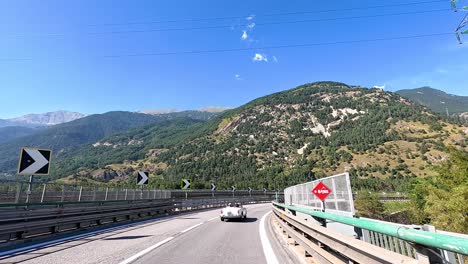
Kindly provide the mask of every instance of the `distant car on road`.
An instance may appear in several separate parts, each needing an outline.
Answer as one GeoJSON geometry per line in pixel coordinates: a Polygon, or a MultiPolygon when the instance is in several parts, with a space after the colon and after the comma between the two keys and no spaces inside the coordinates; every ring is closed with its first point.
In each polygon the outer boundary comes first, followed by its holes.
{"type": "Polygon", "coordinates": [[[243,207],[241,203],[235,203],[235,205],[230,204],[226,207],[221,210],[220,219],[222,221],[230,219],[239,219],[243,220],[247,218],[247,209],[243,207]]]}

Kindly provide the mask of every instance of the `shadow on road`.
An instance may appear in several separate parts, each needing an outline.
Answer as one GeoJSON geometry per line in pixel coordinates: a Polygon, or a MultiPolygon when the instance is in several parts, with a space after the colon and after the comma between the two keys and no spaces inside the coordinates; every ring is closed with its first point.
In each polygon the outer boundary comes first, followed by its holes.
{"type": "Polygon", "coordinates": [[[150,237],[147,235],[141,235],[139,236],[125,236],[110,238],[105,238],[101,240],[122,240],[137,239],[146,237],[150,237]]]}
{"type": "Polygon", "coordinates": [[[228,221],[227,222],[247,222],[245,223],[255,222],[259,219],[255,217],[248,217],[245,219],[227,219],[225,220],[226,223],[226,220],[228,221]]]}

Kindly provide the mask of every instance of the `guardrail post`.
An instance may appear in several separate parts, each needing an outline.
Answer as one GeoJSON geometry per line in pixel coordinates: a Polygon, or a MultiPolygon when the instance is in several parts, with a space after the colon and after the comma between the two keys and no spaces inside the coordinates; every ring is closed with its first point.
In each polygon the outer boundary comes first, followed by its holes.
{"type": "Polygon", "coordinates": [[[103,200],[107,201],[108,196],[108,192],[109,188],[107,187],[106,186],[105,199],[103,200]]]}
{"type": "Polygon", "coordinates": [[[126,187],[125,191],[125,195],[124,200],[127,200],[128,193],[128,189],[126,187]]]}
{"type": "Polygon", "coordinates": [[[43,184],[43,188],[41,197],[41,201],[39,202],[43,203],[46,190],[46,188],[47,184],[43,184]]]}
{"type": "Polygon", "coordinates": [[[83,186],[80,186],[79,194],[78,199],[79,203],[81,200],[83,186]]]}
{"type": "Polygon", "coordinates": [[[118,200],[118,194],[119,188],[116,188],[116,191],[115,200],[118,200]]]}
{"type": "Polygon", "coordinates": [[[153,189],[153,199],[156,199],[156,189],[153,189]]]}

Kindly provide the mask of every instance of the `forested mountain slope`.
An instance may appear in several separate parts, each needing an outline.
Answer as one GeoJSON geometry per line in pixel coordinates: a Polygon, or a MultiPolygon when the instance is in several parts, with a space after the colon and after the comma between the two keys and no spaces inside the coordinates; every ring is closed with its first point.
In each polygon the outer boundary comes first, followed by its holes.
{"type": "MultiPolygon", "coordinates": [[[[259,98],[243,106],[226,112],[207,123],[174,131],[172,144],[153,144],[151,148],[144,148],[145,153],[138,152],[138,156],[131,156],[128,145],[133,140],[141,140],[141,146],[153,138],[150,133],[144,140],[137,133],[125,136],[125,144],[111,144],[114,151],[129,151],[129,161],[108,165],[97,170],[86,166],[72,172],[75,177],[92,177],[96,175],[112,175],[108,177],[97,177],[101,180],[124,181],[137,169],[149,170],[152,175],[152,183],[164,187],[177,188],[181,178],[192,178],[196,188],[207,188],[213,180],[221,189],[235,184],[239,188],[251,187],[277,189],[300,182],[346,171],[351,173],[355,187],[381,190],[402,190],[410,178],[434,175],[431,165],[447,159],[446,146],[455,146],[466,150],[467,128],[443,119],[426,108],[416,104],[394,93],[385,92],[379,89],[370,89],[333,82],[318,82],[300,86],[294,89],[259,98]]],[[[111,146],[103,141],[98,145],[93,146],[95,152],[111,146]]]]}

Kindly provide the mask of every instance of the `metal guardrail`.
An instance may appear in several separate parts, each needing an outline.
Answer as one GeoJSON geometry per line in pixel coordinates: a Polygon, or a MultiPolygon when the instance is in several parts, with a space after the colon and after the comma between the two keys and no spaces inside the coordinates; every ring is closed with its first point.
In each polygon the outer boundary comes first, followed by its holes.
{"type": "MultiPolygon", "coordinates": [[[[416,254],[408,256],[418,258],[419,263],[463,263],[463,258],[461,255],[468,255],[468,239],[458,236],[430,232],[412,229],[405,226],[369,220],[337,215],[284,204],[274,203],[274,211],[279,217],[295,227],[301,222],[293,217],[299,212],[311,216],[320,222],[327,223],[323,220],[333,221],[356,227],[359,234],[366,230],[378,235],[373,237],[374,240],[379,240],[380,244],[386,245],[384,249],[393,246],[395,250],[388,250],[386,251],[405,257],[399,251],[405,251],[404,244],[398,245],[398,243],[391,244],[392,241],[381,236],[384,235],[404,241],[406,245],[410,244],[416,250],[416,254]],[[443,250],[460,254],[455,262],[448,262],[440,251],[443,250]],[[396,250],[397,246],[400,250],[396,250]]],[[[363,241],[359,241],[364,243],[368,246],[375,246],[363,241]]],[[[327,229],[327,234],[334,233],[327,229]]],[[[411,250],[406,248],[408,252],[411,250]]]]}

